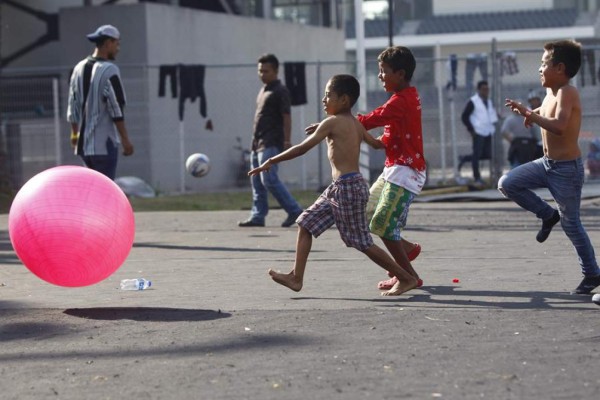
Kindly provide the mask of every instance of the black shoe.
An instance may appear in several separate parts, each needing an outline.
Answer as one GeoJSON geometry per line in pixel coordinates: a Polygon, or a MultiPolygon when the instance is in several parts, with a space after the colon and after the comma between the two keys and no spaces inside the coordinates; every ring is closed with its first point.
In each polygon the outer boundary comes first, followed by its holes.
{"type": "Polygon", "coordinates": [[[288,215],[288,217],[282,222],[281,227],[289,227],[293,225],[296,221],[296,219],[300,216],[301,212],[295,215],[288,215]]]}
{"type": "Polygon", "coordinates": [[[580,284],[578,286],[573,292],[575,294],[588,294],[597,287],[600,286],[600,275],[593,277],[584,277],[580,284]]]}
{"type": "Polygon", "coordinates": [[[238,226],[241,227],[264,227],[266,223],[262,222],[258,222],[251,219],[247,219],[249,220],[238,222],[238,226]]]}
{"type": "Polygon", "coordinates": [[[541,243],[545,241],[548,237],[554,225],[560,221],[560,216],[559,212],[555,210],[553,216],[548,219],[544,220],[541,228],[536,236],[536,240],[541,243]]]}

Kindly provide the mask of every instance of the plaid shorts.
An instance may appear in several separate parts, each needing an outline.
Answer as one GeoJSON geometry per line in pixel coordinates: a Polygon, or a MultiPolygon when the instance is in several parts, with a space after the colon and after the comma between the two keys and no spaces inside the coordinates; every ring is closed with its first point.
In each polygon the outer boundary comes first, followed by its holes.
{"type": "Polygon", "coordinates": [[[415,194],[404,188],[379,178],[371,187],[369,200],[368,213],[372,215],[369,227],[372,233],[380,237],[390,240],[399,241],[401,238],[401,233],[407,222],[409,208],[415,196],[415,194]]]}
{"type": "Polygon", "coordinates": [[[365,207],[368,199],[368,185],[360,173],[343,175],[327,187],[314,204],[304,211],[297,220],[298,225],[307,230],[316,238],[335,223],[342,239],[346,246],[355,248],[363,252],[374,244],[368,228],[365,211],[365,207]]]}

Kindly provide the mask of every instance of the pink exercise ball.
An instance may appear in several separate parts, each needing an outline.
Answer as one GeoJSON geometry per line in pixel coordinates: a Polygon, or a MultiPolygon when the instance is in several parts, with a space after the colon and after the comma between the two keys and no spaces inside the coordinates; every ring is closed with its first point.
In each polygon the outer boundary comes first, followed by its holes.
{"type": "Polygon", "coordinates": [[[76,166],[61,166],[46,170],[34,176],[19,190],[11,206],[8,219],[10,240],[16,253],[24,265],[40,279],[59,286],[74,287],[92,285],[108,277],[120,267],[127,257],[133,244],[135,229],[133,211],[128,199],[118,185],[102,174],[87,168],[76,166]]]}

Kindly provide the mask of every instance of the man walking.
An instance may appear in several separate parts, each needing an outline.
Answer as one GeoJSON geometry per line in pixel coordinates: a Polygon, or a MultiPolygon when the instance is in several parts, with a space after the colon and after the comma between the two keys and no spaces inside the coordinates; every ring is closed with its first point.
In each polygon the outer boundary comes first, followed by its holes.
{"type": "MultiPolygon", "coordinates": [[[[272,54],[267,54],[260,57],[258,61],[258,75],[264,85],[260,90],[257,97],[257,107],[254,122],[254,131],[252,144],[251,165],[253,169],[258,167],[270,158],[291,147],[291,104],[290,95],[287,89],[278,78],[279,60],[272,54]]],[[[303,210],[277,176],[278,166],[274,164],[270,169],[252,177],[253,205],[249,219],[237,223],[241,227],[250,227],[265,226],[265,218],[269,211],[268,202],[268,193],[271,193],[288,215],[281,225],[283,227],[288,227],[294,224],[297,218],[303,210]]]]}
{"type": "Polygon", "coordinates": [[[125,94],[121,81],[119,68],[112,62],[115,58],[120,49],[120,33],[113,25],[102,25],[93,33],[87,35],[88,40],[96,44],[94,53],[78,63],[73,70],[70,82],[68,102],[67,118],[71,125],[71,143],[75,150],[75,154],[79,155],[87,167],[95,170],[114,180],[116,173],[118,157],[118,145],[123,144],[123,155],[128,156],[133,154],[134,149],[129,139],[124,120],[125,94]]]}

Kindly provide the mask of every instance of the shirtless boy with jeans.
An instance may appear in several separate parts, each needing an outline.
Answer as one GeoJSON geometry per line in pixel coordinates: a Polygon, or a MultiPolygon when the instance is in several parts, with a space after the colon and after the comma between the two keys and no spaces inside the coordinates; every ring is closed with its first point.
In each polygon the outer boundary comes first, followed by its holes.
{"type": "Polygon", "coordinates": [[[584,177],[584,168],[578,141],[581,123],[582,107],[577,89],[568,82],[576,75],[581,64],[581,46],[577,42],[566,40],[546,43],[539,70],[542,86],[547,89],[547,94],[540,108],[531,110],[515,100],[507,99],[505,105],[514,112],[524,117],[526,126],[537,123],[541,128],[544,153],[543,157],[520,166],[510,171],[499,180],[498,189],[507,197],[542,220],[542,226],[537,235],[536,240],[541,243],[547,239],[554,225],[560,221],[563,229],[575,248],[584,278],[573,293],[580,294],[588,294],[600,284],[600,271],[590,239],[580,221],[580,209],[581,193],[584,177]],[[557,211],[530,189],[547,187],[557,204],[557,211]]]}

